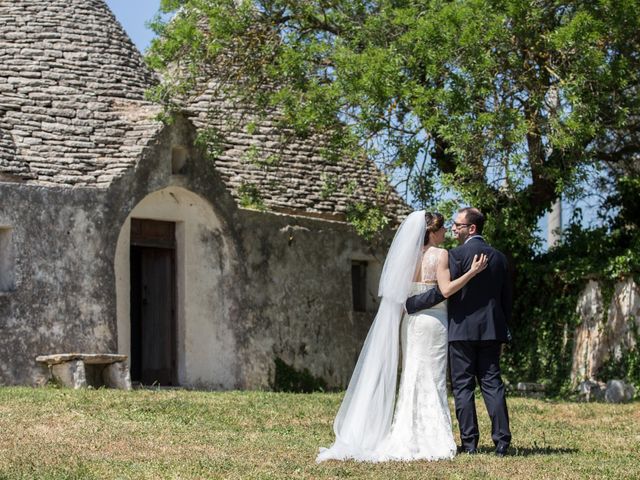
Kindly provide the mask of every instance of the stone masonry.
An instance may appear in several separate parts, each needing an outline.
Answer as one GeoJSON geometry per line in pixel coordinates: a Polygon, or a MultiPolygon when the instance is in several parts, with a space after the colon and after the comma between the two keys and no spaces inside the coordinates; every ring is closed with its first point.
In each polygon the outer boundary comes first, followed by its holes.
{"type": "Polygon", "coordinates": [[[145,90],[159,82],[102,0],[14,0],[0,2],[0,332],[0,384],[42,384],[50,375],[35,357],[70,352],[130,355],[131,343],[132,219],[173,223],[176,234],[171,275],[175,328],[170,339],[176,348],[175,373],[179,385],[213,389],[273,387],[275,359],[324,379],[329,387],[345,387],[377,305],[377,283],[385,248],[368,244],[344,221],[347,210],[354,202],[369,202],[383,194],[392,218],[402,217],[408,209],[372,162],[327,161],[323,137],[295,138],[278,126],[277,118],[256,116],[250,107],[205,91],[194,95],[171,125],[156,120],[161,109],[144,98],[145,90]],[[353,268],[366,263],[366,310],[355,311],[353,297],[353,268]],[[213,129],[219,138],[215,150],[204,151],[197,137],[213,129]],[[261,210],[250,209],[243,203],[247,185],[260,197],[261,210]]]}

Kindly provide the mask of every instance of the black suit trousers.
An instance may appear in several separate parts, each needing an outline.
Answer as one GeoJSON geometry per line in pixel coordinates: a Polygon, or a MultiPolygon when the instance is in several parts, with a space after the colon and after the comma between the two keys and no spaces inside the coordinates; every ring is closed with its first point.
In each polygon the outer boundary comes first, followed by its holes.
{"type": "Polygon", "coordinates": [[[501,343],[496,341],[455,341],[449,343],[449,353],[452,387],[455,401],[456,415],[459,423],[462,447],[466,449],[474,449],[478,446],[479,432],[474,397],[476,382],[479,383],[483,397],[492,425],[492,438],[496,447],[507,447],[511,440],[511,435],[505,395],[505,388],[500,373],[499,361],[501,349],[501,343]]]}

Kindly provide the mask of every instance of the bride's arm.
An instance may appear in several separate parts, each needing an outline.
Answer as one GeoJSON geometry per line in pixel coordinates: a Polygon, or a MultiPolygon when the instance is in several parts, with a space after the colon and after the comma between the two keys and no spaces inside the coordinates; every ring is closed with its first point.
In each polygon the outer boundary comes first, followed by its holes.
{"type": "Polygon", "coordinates": [[[437,269],[437,278],[438,286],[443,296],[447,298],[454,294],[467,284],[470,279],[486,268],[488,262],[486,254],[475,255],[470,270],[460,277],[454,280],[450,280],[449,261],[449,253],[444,249],[440,256],[437,269]]]}

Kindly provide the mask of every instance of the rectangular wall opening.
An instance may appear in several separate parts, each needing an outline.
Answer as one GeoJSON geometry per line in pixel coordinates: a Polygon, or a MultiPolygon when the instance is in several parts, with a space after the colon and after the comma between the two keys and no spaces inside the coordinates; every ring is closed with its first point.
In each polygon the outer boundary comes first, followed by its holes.
{"type": "Polygon", "coordinates": [[[363,312],[367,311],[367,268],[368,262],[364,261],[354,261],[352,263],[351,273],[352,281],[353,310],[359,312],[363,312]]]}
{"type": "Polygon", "coordinates": [[[0,292],[10,292],[15,290],[15,252],[12,237],[13,229],[10,227],[4,226],[0,226],[0,292]]]}

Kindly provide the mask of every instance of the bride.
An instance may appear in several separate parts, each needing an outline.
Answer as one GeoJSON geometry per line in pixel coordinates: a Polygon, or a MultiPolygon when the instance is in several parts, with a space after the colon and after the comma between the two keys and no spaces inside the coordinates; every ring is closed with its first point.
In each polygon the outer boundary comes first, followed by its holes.
{"type": "Polygon", "coordinates": [[[316,460],[320,462],[331,459],[379,462],[390,460],[432,460],[453,458],[456,452],[446,391],[447,339],[447,319],[446,302],[411,315],[403,314],[407,297],[438,286],[446,298],[461,289],[470,279],[486,267],[488,261],[484,256],[475,258],[470,270],[458,279],[451,282],[448,267],[448,251],[437,247],[445,240],[444,220],[441,214],[418,211],[410,214],[397,231],[385,261],[380,282],[379,294],[382,298],[378,312],[365,341],[344,398],[334,422],[335,442],[328,448],[321,448],[316,460]],[[399,355],[398,348],[400,334],[402,338],[402,374],[396,402],[396,379],[399,355]]]}

